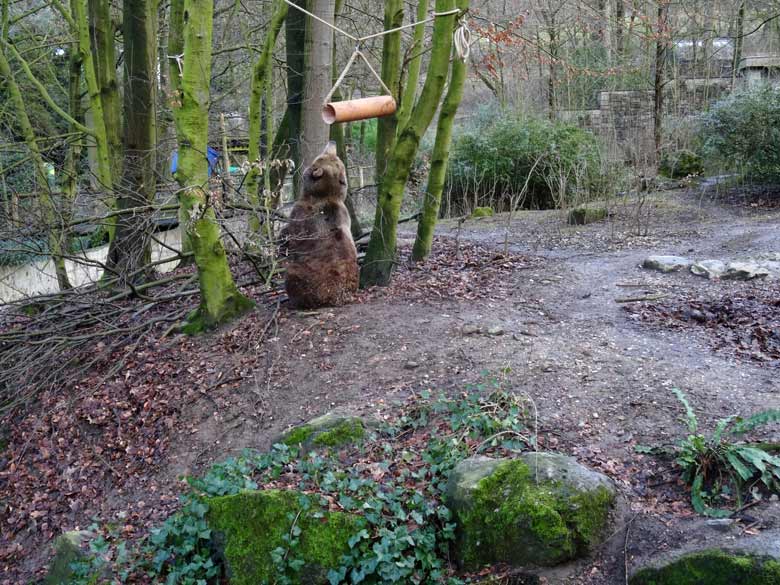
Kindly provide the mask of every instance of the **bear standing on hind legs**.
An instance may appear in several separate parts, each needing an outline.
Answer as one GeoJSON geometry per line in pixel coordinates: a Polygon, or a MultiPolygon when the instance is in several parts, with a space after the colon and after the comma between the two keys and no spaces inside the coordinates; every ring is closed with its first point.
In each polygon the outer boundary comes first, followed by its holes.
{"type": "Polygon", "coordinates": [[[350,231],[350,219],[345,204],[347,185],[345,167],[337,155],[335,142],[330,141],[324,150],[303,173],[302,194],[294,205],[286,231],[288,260],[285,286],[291,305],[296,308],[315,308],[323,306],[345,304],[357,289],[359,279],[356,249],[350,231]]]}

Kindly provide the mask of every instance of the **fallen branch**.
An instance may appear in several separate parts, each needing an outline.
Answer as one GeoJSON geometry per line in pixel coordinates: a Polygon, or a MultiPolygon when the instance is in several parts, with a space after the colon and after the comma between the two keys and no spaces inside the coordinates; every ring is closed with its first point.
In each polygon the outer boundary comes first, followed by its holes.
{"type": "Polygon", "coordinates": [[[667,294],[656,294],[650,295],[637,297],[619,298],[615,299],[615,303],[629,303],[659,300],[668,296],[667,294]]]}

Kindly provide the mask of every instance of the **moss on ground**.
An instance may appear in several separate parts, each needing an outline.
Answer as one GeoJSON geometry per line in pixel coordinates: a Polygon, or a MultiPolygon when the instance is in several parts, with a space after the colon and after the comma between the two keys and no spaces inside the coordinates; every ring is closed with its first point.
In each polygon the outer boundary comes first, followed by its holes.
{"type": "Polygon", "coordinates": [[[326,415],[308,423],[292,429],[282,437],[281,442],[289,446],[320,447],[337,447],[348,444],[355,444],[360,442],[364,439],[366,432],[365,425],[361,419],[353,417],[334,419],[329,419],[330,415],[326,415]]]}
{"type": "Polygon", "coordinates": [[[777,560],[747,555],[731,554],[721,550],[713,549],[687,555],[663,567],[642,569],[629,580],[631,585],[780,585],[780,564],[777,560]]]}
{"type": "Polygon", "coordinates": [[[304,444],[311,436],[314,432],[314,429],[309,425],[305,424],[291,429],[283,438],[281,442],[286,445],[291,446],[296,446],[304,444]]]}
{"type": "Polygon", "coordinates": [[[584,225],[600,221],[606,218],[608,214],[606,208],[599,208],[583,207],[573,209],[569,212],[568,219],[568,223],[571,225],[584,225]]]}
{"type": "Polygon", "coordinates": [[[364,520],[358,516],[337,512],[320,512],[316,518],[313,510],[306,510],[300,501],[302,494],[293,491],[265,490],[209,499],[207,519],[215,534],[214,539],[222,550],[231,585],[259,585],[273,582],[278,575],[271,553],[278,547],[285,547],[284,537],[290,533],[294,525],[301,530],[299,543],[291,553],[292,558],[303,560],[305,565],[299,574],[300,583],[322,583],[328,569],[338,567],[341,556],[349,551],[348,540],[364,526],[364,520]]]}
{"type": "Polygon", "coordinates": [[[318,446],[335,447],[349,443],[356,443],[361,441],[364,437],[365,433],[365,429],[362,422],[358,419],[353,418],[344,420],[331,429],[318,434],[313,440],[313,444],[318,446]]]}
{"type": "Polygon", "coordinates": [[[471,214],[471,218],[475,218],[492,217],[494,214],[494,210],[490,207],[476,207],[471,214]]]}
{"type": "Polygon", "coordinates": [[[608,521],[609,508],[614,498],[607,488],[602,487],[586,492],[573,493],[558,482],[548,481],[536,482],[528,465],[519,459],[502,464],[490,475],[481,480],[473,494],[471,508],[458,513],[462,526],[461,558],[467,568],[477,568],[486,564],[506,562],[515,566],[530,565],[550,566],[575,558],[578,553],[585,551],[598,539],[608,521]]]}

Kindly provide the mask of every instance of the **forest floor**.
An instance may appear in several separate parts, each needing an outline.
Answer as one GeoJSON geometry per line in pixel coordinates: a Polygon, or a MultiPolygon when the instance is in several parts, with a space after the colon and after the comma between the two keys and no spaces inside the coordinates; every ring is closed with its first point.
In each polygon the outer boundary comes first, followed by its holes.
{"type": "MultiPolygon", "coordinates": [[[[780,249],[780,196],[727,194],[716,200],[693,189],[616,202],[608,220],[585,226],[567,226],[562,212],[520,212],[509,223],[506,216],[440,224],[432,261],[415,268],[402,262],[390,287],[360,292],[351,306],[297,313],[277,304],[263,304],[247,318],[219,332],[196,339],[179,336],[146,340],[133,349],[120,374],[107,381],[89,370],[71,388],[44,393],[37,404],[2,421],[5,446],[0,452],[0,521],[6,541],[0,545],[0,583],[18,583],[39,573],[47,558],[46,541],[61,531],[87,527],[93,521],[114,523],[130,538],[169,514],[184,486],[181,478],[247,448],[266,449],[284,429],[338,407],[386,417],[403,400],[424,390],[454,393],[504,370],[508,387],[531,398],[539,411],[539,448],[567,453],[616,480],[625,500],[624,516],[601,551],[578,565],[569,567],[550,582],[602,584],[625,583],[625,572],[653,554],[710,538],[714,528],[693,513],[688,492],[669,462],[636,451],[636,446],[667,446],[686,435],[682,409],[670,389],[681,387],[707,430],[720,418],[780,406],[779,281],[710,281],[684,272],[665,274],[640,269],[643,258],[656,253],[731,259],[780,249]],[[715,316],[703,321],[688,318],[694,308],[715,316]],[[619,302],[642,296],[659,297],[652,301],[619,302]],[[723,299],[736,299],[723,315],[723,299]]],[[[745,510],[734,527],[746,537],[780,525],[780,505],[768,500],[745,510]]],[[[407,259],[415,225],[403,225],[401,259],[407,259]]],[[[776,426],[767,438],[780,439],[776,426]]]]}

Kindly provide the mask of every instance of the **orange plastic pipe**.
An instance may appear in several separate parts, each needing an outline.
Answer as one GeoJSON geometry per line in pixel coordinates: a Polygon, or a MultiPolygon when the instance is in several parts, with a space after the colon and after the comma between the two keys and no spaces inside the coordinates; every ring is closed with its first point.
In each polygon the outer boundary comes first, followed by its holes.
{"type": "Polygon", "coordinates": [[[328,124],[348,122],[391,115],[396,112],[397,106],[393,97],[388,95],[380,96],[328,103],[323,107],[322,114],[323,120],[328,124]]]}

